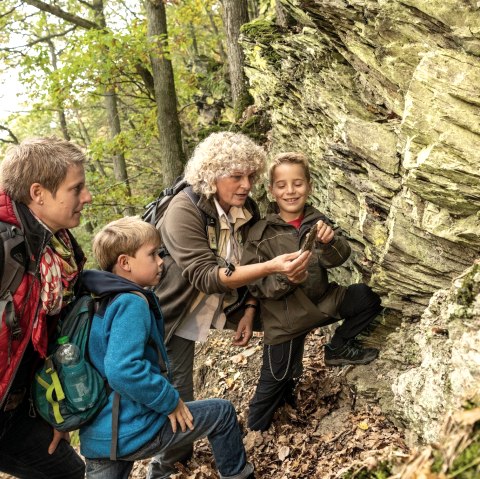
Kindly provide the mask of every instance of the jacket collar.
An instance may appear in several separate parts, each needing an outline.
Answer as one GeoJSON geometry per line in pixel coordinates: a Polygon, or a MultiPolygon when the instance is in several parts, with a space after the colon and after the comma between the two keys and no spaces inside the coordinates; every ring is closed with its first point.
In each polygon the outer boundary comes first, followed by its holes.
{"type": "Polygon", "coordinates": [[[152,290],[142,288],[137,284],[110,272],[98,270],[84,270],[81,277],[81,290],[90,292],[99,297],[130,292],[139,292],[148,300],[150,307],[156,315],[161,315],[160,309],[154,293],[152,290]]]}
{"type": "MultiPolygon", "coordinates": [[[[272,224],[287,225],[287,223],[281,218],[279,214],[279,210],[278,206],[276,202],[271,202],[268,207],[266,217],[266,221],[272,224]]],[[[306,204],[304,210],[304,218],[301,224],[311,223],[315,222],[324,217],[320,212],[310,205],[306,204]]]]}

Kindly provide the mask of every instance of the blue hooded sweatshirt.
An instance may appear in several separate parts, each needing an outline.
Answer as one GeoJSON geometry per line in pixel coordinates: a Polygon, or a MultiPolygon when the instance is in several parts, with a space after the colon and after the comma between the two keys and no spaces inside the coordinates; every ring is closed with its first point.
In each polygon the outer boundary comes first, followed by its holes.
{"type": "MultiPolygon", "coordinates": [[[[168,415],[176,408],[180,395],[162,374],[158,356],[160,351],[166,364],[167,358],[163,340],[163,318],[155,294],[126,279],[105,271],[88,270],[83,273],[82,281],[85,288],[97,296],[111,295],[112,299],[105,310],[94,315],[91,328],[88,347],[91,362],[106,379],[112,390],[120,394],[120,408],[118,432],[117,455],[121,457],[133,453],[152,439],[163,426],[168,415]],[[141,292],[143,297],[131,292],[141,292]]],[[[92,422],[80,429],[81,453],[86,457],[92,459],[109,457],[112,437],[112,405],[114,395],[112,391],[107,405],[92,422]]]]}

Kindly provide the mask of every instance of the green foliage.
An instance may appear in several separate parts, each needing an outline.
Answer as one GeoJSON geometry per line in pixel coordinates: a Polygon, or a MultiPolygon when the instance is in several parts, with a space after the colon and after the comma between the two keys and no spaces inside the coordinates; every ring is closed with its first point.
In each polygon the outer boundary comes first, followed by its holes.
{"type": "MultiPolygon", "coordinates": [[[[88,244],[93,230],[124,213],[127,207],[133,207],[138,214],[164,188],[160,160],[155,100],[151,88],[145,81],[144,72],[151,72],[150,55],[158,43],[147,41],[147,25],[142,3],[119,0],[104,1],[106,28],[85,29],[21,2],[3,0],[0,4],[0,40],[4,46],[12,39],[12,47],[0,49],[0,68],[18,76],[28,95],[28,111],[12,115],[7,125],[21,140],[29,136],[64,136],[64,131],[60,127],[60,115],[65,116],[69,138],[84,148],[89,158],[87,166],[87,181],[93,196],[93,204],[84,210],[84,226],[77,228],[84,247],[88,244]],[[115,91],[117,99],[121,134],[112,139],[105,111],[104,97],[106,90],[115,91]],[[116,182],[113,170],[113,156],[121,153],[126,158],[129,185],[116,182]]],[[[242,125],[231,125],[235,120],[230,95],[226,59],[220,0],[185,0],[181,2],[167,2],[168,49],[163,38],[158,38],[173,64],[179,114],[187,158],[193,148],[208,132],[230,129],[241,130],[254,137],[260,135],[264,125],[257,119],[251,119],[242,125]]],[[[54,3],[60,8],[90,22],[98,22],[98,13],[81,0],[62,0],[54,3]]],[[[274,9],[274,0],[263,0],[258,3],[257,13],[270,18],[274,9]]]]}
{"type": "Polygon", "coordinates": [[[386,462],[381,462],[372,470],[368,470],[365,468],[354,470],[350,470],[342,476],[342,479],[387,479],[392,475],[391,471],[391,467],[390,463],[386,462]]]}
{"type": "Polygon", "coordinates": [[[480,424],[477,423],[474,436],[472,438],[471,442],[454,461],[449,470],[448,478],[467,479],[477,479],[480,475],[480,424]]]}

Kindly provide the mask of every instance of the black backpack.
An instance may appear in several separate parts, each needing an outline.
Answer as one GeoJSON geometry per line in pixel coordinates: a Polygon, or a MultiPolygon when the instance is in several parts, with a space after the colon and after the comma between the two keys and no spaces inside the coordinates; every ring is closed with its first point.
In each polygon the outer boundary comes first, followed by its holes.
{"type": "MultiPolygon", "coordinates": [[[[194,192],[188,182],[184,178],[182,174],[181,176],[177,177],[173,185],[164,189],[155,200],[150,203],[145,207],[145,211],[142,216],[143,220],[151,224],[157,228],[159,228],[161,220],[171,201],[178,193],[184,190],[194,205],[196,205],[200,198],[199,195],[194,192]]],[[[204,213],[205,220],[206,222],[206,217],[204,213]]]]}
{"type": "Polygon", "coordinates": [[[14,338],[22,334],[15,313],[13,306],[13,295],[19,286],[26,271],[27,259],[26,243],[22,230],[17,226],[1,221],[0,222],[0,237],[1,241],[0,250],[0,330],[1,330],[3,315],[5,312],[5,323],[14,338]]]}

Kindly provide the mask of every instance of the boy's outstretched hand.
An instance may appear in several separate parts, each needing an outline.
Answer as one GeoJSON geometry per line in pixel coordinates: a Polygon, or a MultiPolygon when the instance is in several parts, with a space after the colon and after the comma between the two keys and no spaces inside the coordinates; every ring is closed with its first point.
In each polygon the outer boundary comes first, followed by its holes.
{"type": "Polygon", "coordinates": [[[177,423],[179,424],[182,432],[186,432],[187,426],[190,430],[194,429],[193,421],[193,417],[190,411],[184,402],[180,399],[175,409],[168,416],[169,420],[170,420],[173,432],[176,433],[177,429],[177,423]]]}
{"type": "Polygon", "coordinates": [[[331,241],[333,240],[335,234],[333,229],[326,223],[321,220],[320,219],[317,223],[317,234],[316,241],[321,243],[323,244],[327,244],[331,241]]]}

